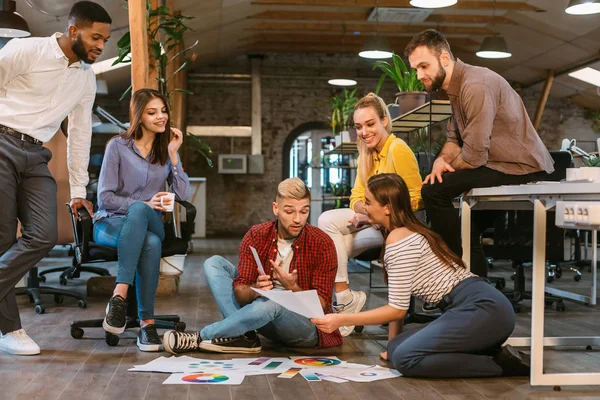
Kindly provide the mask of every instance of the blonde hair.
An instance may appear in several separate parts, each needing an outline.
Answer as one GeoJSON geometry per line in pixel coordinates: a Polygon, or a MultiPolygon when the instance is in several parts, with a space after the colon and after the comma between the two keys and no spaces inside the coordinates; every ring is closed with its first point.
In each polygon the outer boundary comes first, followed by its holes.
{"type": "Polygon", "coordinates": [[[284,198],[289,198],[297,200],[311,199],[311,195],[310,191],[302,180],[296,177],[286,179],[279,183],[276,194],[276,202],[284,198]]]}
{"type": "MultiPolygon", "coordinates": [[[[373,93],[369,93],[358,101],[354,108],[355,111],[359,109],[372,107],[374,109],[382,122],[383,122],[384,117],[387,117],[387,125],[385,125],[385,129],[388,135],[392,133],[391,116],[387,107],[387,106],[382,98],[373,93]]],[[[366,184],[374,167],[373,153],[376,151],[368,148],[363,140],[359,136],[357,143],[360,160],[358,172],[363,181],[366,184]]]]}

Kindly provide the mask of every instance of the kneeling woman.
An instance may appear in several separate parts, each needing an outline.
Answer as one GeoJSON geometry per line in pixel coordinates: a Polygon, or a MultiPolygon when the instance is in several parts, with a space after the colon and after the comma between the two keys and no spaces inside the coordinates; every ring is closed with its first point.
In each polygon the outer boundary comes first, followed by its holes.
{"type": "Polygon", "coordinates": [[[182,132],[174,128],[170,128],[168,104],[164,96],[157,91],[143,88],[133,94],[130,107],[131,124],[126,132],[110,140],[105,152],[98,184],[98,210],[94,227],[94,239],[99,244],[118,249],[118,264],[116,286],[107,307],[103,328],[110,333],[119,334],[124,331],[126,324],[126,302],[128,289],[135,279],[139,320],[141,328],[138,335],[137,344],[141,351],[162,351],[162,343],[154,325],[154,301],[158,284],[162,242],[165,234],[161,215],[170,205],[170,198],[160,199],[169,193],[164,191],[166,182],[177,199],[186,200],[189,196],[189,180],[182,168],[177,151],[182,143],[182,132]]]}
{"type": "Polygon", "coordinates": [[[352,325],[374,325],[390,322],[388,352],[382,354],[382,358],[389,357],[395,368],[405,376],[431,378],[493,377],[530,374],[528,366],[519,353],[509,346],[500,347],[513,331],[515,320],[513,308],[507,298],[484,279],[476,276],[466,270],[462,260],[451,252],[439,236],[424,226],[413,214],[408,188],[402,178],[396,174],[381,174],[370,177],[365,195],[365,208],[371,223],[384,225],[387,233],[384,262],[388,277],[389,293],[388,305],[376,309],[355,314],[328,314],[324,318],[312,320],[321,331],[330,332],[341,326],[352,325]],[[431,304],[437,304],[444,311],[439,318],[417,330],[402,332],[402,323],[413,295],[431,304]]]}

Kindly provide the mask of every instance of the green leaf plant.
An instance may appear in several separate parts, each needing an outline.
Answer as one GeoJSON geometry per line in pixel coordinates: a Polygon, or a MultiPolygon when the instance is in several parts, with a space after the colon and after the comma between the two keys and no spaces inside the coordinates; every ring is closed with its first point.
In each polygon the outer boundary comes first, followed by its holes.
{"type": "Polygon", "coordinates": [[[425,90],[423,83],[417,78],[416,70],[407,67],[401,57],[393,53],[391,65],[389,62],[380,60],[374,63],[373,70],[378,69],[382,71],[376,90],[376,94],[378,94],[386,78],[390,78],[396,85],[399,92],[416,92],[425,90]]]}
{"type": "MultiPolygon", "coordinates": [[[[151,2],[146,0],[148,44],[155,63],[158,91],[165,95],[170,106],[172,93],[176,92],[190,95],[194,93],[187,90],[179,88],[168,89],[168,83],[170,79],[190,66],[197,56],[193,52],[188,58],[187,53],[198,45],[198,41],[173,55],[170,54],[172,50],[177,48],[182,44],[184,32],[192,29],[186,25],[186,21],[193,19],[193,17],[171,12],[168,6],[160,6],[155,9],[152,8],[151,2]],[[178,69],[169,75],[168,66],[180,57],[184,57],[184,61],[178,69]]],[[[112,65],[131,62],[131,41],[130,32],[126,32],[117,43],[118,56],[112,65]]],[[[204,158],[210,167],[213,167],[213,163],[209,156],[212,152],[211,148],[197,136],[187,131],[186,137],[192,139],[184,141],[194,147],[204,158]]],[[[122,95],[120,100],[124,99],[131,93],[131,85],[122,95]]]]}

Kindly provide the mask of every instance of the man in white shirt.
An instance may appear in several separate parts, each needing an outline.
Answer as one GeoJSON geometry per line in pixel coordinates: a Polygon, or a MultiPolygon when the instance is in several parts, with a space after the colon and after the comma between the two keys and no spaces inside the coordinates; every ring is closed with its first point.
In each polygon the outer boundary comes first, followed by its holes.
{"type": "Polygon", "coordinates": [[[74,4],[69,14],[67,31],[42,38],[12,39],[0,51],[0,293],[0,350],[17,355],[34,355],[40,353],[40,347],[22,330],[14,287],[28,271],[48,253],[57,241],[57,219],[56,184],[46,165],[53,154],[41,145],[53,137],[65,117],[69,117],[67,162],[70,176],[71,206],[73,210],[84,207],[92,214],[92,204],[84,199],[89,178],[87,170],[90,150],[92,108],[96,90],[94,73],[90,66],[100,55],[110,35],[111,18],[103,7],[91,1],[82,1],[74,4]],[[17,219],[22,223],[22,236],[17,240],[17,219]]]}

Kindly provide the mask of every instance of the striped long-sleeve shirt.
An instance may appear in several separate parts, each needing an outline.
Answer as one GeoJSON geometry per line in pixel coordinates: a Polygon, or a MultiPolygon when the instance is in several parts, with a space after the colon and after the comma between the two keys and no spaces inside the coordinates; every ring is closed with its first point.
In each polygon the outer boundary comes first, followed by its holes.
{"type": "Polygon", "coordinates": [[[456,267],[443,262],[435,255],[425,237],[416,232],[404,238],[386,246],[384,261],[388,276],[389,293],[388,300],[389,305],[400,310],[408,310],[411,295],[418,297],[431,304],[437,304],[461,281],[474,275],[460,266],[456,267]]]}

